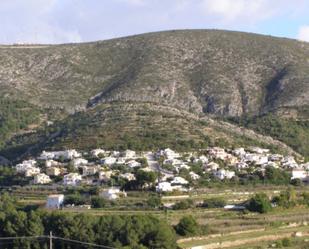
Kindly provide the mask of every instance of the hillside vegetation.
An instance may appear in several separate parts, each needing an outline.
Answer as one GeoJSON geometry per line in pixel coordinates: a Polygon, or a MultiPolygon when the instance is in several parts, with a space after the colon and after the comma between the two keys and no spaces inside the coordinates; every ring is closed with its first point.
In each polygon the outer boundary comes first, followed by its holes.
{"type": "MultiPolygon", "coordinates": [[[[242,134],[238,131],[222,129],[222,124],[216,124],[214,117],[240,117],[248,116],[257,118],[268,113],[273,113],[281,123],[281,118],[308,120],[309,107],[309,44],[292,40],[246,33],[210,30],[184,30],[153,33],[90,43],[43,46],[0,46],[0,100],[10,107],[0,112],[0,137],[2,141],[2,150],[1,155],[14,157],[27,151],[29,146],[37,148],[57,148],[75,145],[82,148],[96,146],[113,147],[117,146],[149,149],[155,147],[169,146],[179,149],[184,149],[222,143],[234,146],[240,145],[247,141],[282,149],[281,144],[254,135],[242,134]],[[211,123],[207,121],[210,115],[211,123]]],[[[293,141],[285,138],[285,129],[280,136],[267,128],[254,130],[265,135],[271,135],[304,154],[308,154],[308,147],[303,138],[307,133],[294,137],[293,141]]]]}

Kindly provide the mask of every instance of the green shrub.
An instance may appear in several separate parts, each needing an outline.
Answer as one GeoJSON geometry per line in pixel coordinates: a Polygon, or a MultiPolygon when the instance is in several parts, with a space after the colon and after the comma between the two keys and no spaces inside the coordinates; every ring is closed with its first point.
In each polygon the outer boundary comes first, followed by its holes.
{"type": "Polygon", "coordinates": [[[181,201],[175,203],[173,207],[174,210],[183,210],[188,209],[194,207],[194,203],[193,200],[189,199],[181,201]]]}
{"type": "Polygon", "coordinates": [[[209,208],[221,208],[225,206],[226,205],[226,201],[224,199],[220,198],[212,198],[204,200],[203,205],[202,203],[202,207],[209,208]]]}
{"type": "Polygon", "coordinates": [[[195,235],[197,235],[199,232],[200,228],[197,222],[193,216],[184,216],[179,222],[176,226],[175,229],[177,233],[178,234],[182,236],[195,235]]]}
{"type": "Polygon", "coordinates": [[[265,213],[269,212],[272,208],[271,202],[270,201],[266,194],[262,193],[258,193],[260,194],[257,194],[249,200],[249,202],[247,206],[248,210],[254,212],[265,213]]]}

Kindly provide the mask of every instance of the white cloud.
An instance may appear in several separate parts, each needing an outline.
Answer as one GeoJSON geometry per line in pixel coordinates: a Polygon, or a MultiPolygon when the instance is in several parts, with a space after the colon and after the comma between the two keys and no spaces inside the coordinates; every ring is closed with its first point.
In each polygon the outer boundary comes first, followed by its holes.
{"type": "Polygon", "coordinates": [[[299,28],[298,35],[298,39],[300,40],[309,42],[309,25],[305,26],[303,26],[299,28]]]}
{"type": "Polygon", "coordinates": [[[230,23],[230,22],[242,20],[246,19],[247,22],[253,22],[265,19],[274,15],[276,11],[270,3],[266,0],[256,0],[252,1],[246,0],[203,0],[202,3],[203,8],[206,14],[213,15],[217,16],[221,21],[230,23]]]}

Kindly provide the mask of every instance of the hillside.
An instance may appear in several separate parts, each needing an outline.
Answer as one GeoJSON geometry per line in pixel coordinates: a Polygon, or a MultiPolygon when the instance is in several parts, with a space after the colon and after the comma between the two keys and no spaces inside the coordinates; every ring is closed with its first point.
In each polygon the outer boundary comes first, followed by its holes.
{"type": "MultiPolygon", "coordinates": [[[[227,143],[233,146],[247,142],[248,134],[239,134],[236,127],[224,130],[217,128],[218,132],[212,130],[219,122],[216,118],[237,117],[258,117],[271,113],[276,114],[279,119],[300,120],[307,123],[309,106],[309,44],[293,40],[236,32],[205,30],[184,30],[153,33],[97,42],[80,44],[16,46],[0,46],[0,99],[5,103],[12,103],[9,108],[0,107],[0,135],[3,150],[0,154],[8,157],[8,149],[22,153],[32,144],[56,148],[74,144],[82,148],[86,146],[128,146],[139,147],[164,146],[162,140],[168,145],[179,146],[179,140],[184,148],[209,144],[227,143]],[[202,121],[210,116],[212,122],[202,121]]],[[[266,129],[262,131],[251,125],[247,127],[266,135],[271,135],[286,143],[305,155],[308,147],[297,149],[302,141],[297,141],[292,144],[266,129]]],[[[277,143],[254,135],[249,141],[258,143],[265,142],[270,146],[285,147],[277,143]]],[[[306,133],[309,126],[301,124],[301,129],[306,133]]]]}

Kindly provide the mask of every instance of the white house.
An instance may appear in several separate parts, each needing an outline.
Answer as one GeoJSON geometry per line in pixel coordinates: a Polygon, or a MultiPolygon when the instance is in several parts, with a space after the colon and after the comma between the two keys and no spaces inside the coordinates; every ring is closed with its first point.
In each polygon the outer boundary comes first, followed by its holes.
{"type": "Polygon", "coordinates": [[[50,176],[57,176],[61,174],[61,172],[60,168],[56,167],[50,167],[46,169],[46,174],[50,176]]]}
{"type": "Polygon", "coordinates": [[[250,147],[249,150],[254,153],[260,154],[264,154],[269,153],[270,150],[269,149],[265,149],[258,147],[250,147]]]}
{"type": "Polygon", "coordinates": [[[27,177],[31,177],[40,173],[40,168],[29,166],[29,168],[28,166],[24,172],[24,175],[27,177]]]}
{"type": "Polygon", "coordinates": [[[121,165],[121,164],[125,164],[126,163],[126,159],[123,157],[119,157],[116,162],[116,164],[121,165]]]}
{"type": "Polygon", "coordinates": [[[131,159],[136,157],[136,152],[132,150],[126,150],[122,153],[121,153],[123,157],[127,159],[131,159]]]}
{"type": "Polygon", "coordinates": [[[65,151],[53,151],[49,152],[43,151],[39,157],[39,159],[44,160],[54,159],[58,159],[62,157],[66,160],[72,160],[73,158],[77,158],[81,156],[82,155],[75,150],[67,150],[65,151]]]}
{"type": "Polygon", "coordinates": [[[236,168],[239,169],[245,169],[249,167],[247,163],[242,161],[240,162],[239,162],[236,164],[236,168]]]}
{"type": "Polygon", "coordinates": [[[66,185],[74,186],[78,185],[81,180],[82,180],[82,176],[77,173],[70,173],[66,175],[65,175],[63,179],[63,184],[66,185]]]}
{"type": "Polygon", "coordinates": [[[108,181],[111,177],[113,173],[113,171],[99,171],[99,179],[103,181],[108,181]]]}
{"type": "Polygon", "coordinates": [[[57,194],[53,195],[49,195],[47,198],[46,208],[53,209],[58,209],[63,205],[64,199],[64,195],[62,194],[57,194]]]}
{"type": "Polygon", "coordinates": [[[288,168],[298,168],[298,165],[295,160],[294,157],[290,156],[286,156],[288,157],[284,157],[281,161],[283,167],[288,168]]]}
{"type": "Polygon", "coordinates": [[[105,150],[101,149],[95,149],[91,151],[91,154],[96,157],[97,157],[101,154],[104,155],[105,154],[105,150]]]}
{"type": "Polygon", "coordinates": [[[171,184],[170,182],[160,182],[156,187],[156,191],[159,192],[172,192],[174,189],[171,184]]]}
{"type": "Polygon", "coordinates": [[[175,151],[172,150],[168,148],[167,149],[161,150],[156,154],[159,156],[163,156],[167,158],[168,159],[179,158],[180,156],[180,154],[175,152],[175,151]]]}
{"type": "Polygon", "coordinates": [[[183,191],[187,191],[187,189],[186,189],[181,185],[176,185],[172,186],[170,182],[160,182],[156,187],[156,191],[159,192],[171,192],[175,190],[183,191]]]}
{"type": "Polygon", "coordinates": [[[129,181],[135,180],[136,179],[134,174],[130,173],[126,173],[118,175],[123,178],[128,180],[129,181]]]}
{"type": "Polygon", "coordinates": [[[257,165],[261,165],[269,163],[268,162],[268,156],[260,156],[256,162],[255,160],[255,164],[257,165]]]}
{"type": "Polygon", "coordinates": [[[34,184],[47,184],[51,182],[51,180],[49,176],[43,173],[41,173],[34,176],[34,184]]]}
{"type": "Polygon", "coordinates": [[[35,167],[35,166],[37,162],[34,160],[26,160],[21,163],[16,165],[15,168],[16,168],[16,172],[20,173],[24,173],[28,168],[35,167]]]}
{"type": "Polygon", "coordinates": [[[224,178],[229,179],[230,179],[235,176],[235,172],[223,169],[221,169],[219,170],[215,172],[214,171],[214,176],[220,179],[221,180],[226,179],[224,178]]]}
{"type": "Polygon", "coordinates": [[[83,176],[88,176],[93,175],[97,173],[99,169],[97,166],[82,166],[82,172],[83,176]]]}
{"type": "Polygon", "coordinates": [[[195,158],[193,162],[195,163],[199,163],[200,162],[204,164],[208,163],[208,158],[204,155],[201,156],[197,158],[195,158]]]}
{"type": "Polygon", "coordinates": [[[214,147],[210,149],[209,148],[208,153],[212,158],[224,160],[228,157],[228,153],[226,153],[224,149],[219,147],[214,147]]]}
{"type": "Polygon", "coordinates": [[[81,166],[86,165],[88,164],[88,160],[81,158],[77,158],[73,160],[72,163],[75,168],[77,168],[81,166]]]}
{"type": "Polygon", "coordinates": [[[105,157],[103,161],[104,163],[104,164],[108,165],[112,165],[116,163],[117,159],[116,157],[106,157],[106,159],[105,157]]]}
{"type": "Polygon", "coordinates": [[[302,180],[307,178],[308,176],[308,172],[306,170],[302,169],[293,169],[292,171],[292,175],[291,179],[302,179],[302,180]]]}
{"type": "Polygon", "coordinates": [[[141,165],[142,164],[134,160],[130,160],[132,161],[127,162],[127,166],[129,166],[131,168],[140,167],[141,165]]]}
{"type": "Polygon", "coordinates": [[[201,177],[200,176],[192,171],[190,172],[189,173],[189,174],[192,180],[197,180],[201,177]]]}
{"type": "Polygon", "coordinates": [[[48,167],[58,166],[60,163],[56,161],[52,160],[46,160],[45,163],[45,167],[50,168],[48,167]]]}
{"type": "Polygon", "coordinates": [[[215,171],[219,169],[219,165],[218,164],[214,162],[212,162],[208,163],[208,164],[204,166],[204,170],[209,172],[210,171],[215,171]]]}
{"type": "Polygon", "coordinates": [[[242,157],[246,154],[246,152],[244,148],[237,148],[233,150],[232,153],[236,156],[241,158],[242,157]]]}
{"type": "Polygon", "coordinates": [[[101,191],[99,195],[100,197],[110,200],[114,200],[119,198],[120,197],[126,197],[126,193],[124,191],[120,191],[120,189],[115,187],[111,187],[113,188],[106,189],[101,191]]]}
{"type": "Polygon", "coordinates": [[[184,185],[188,184],[188,181],[181,177],[178,176],[174,177],[174,178],[171,182],[172,185],[184,185]]]}

